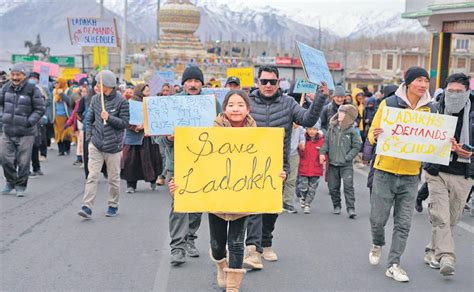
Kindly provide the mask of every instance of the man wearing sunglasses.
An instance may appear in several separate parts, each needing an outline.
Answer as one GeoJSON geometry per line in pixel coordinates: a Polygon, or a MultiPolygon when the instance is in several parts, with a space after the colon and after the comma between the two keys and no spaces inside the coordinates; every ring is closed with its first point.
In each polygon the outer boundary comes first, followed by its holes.
{"type": "MultiPolygon", "coordinates": [[[[328,86],[323,82],[319,88],[319,92],[316,99],[313,94],[310,98],[315,99],[307,110],[302,108],[293,98],[283,94],[279,86],[279,70],[274,66],[270,65],[266,65],[259,68],[258,75],[258,89],[250,93],[251,106],[250,113],[256,122],[258,127],[280,127],[285,129],[284,148],[284,169],[287,174],[289,173],[289,158],[292,128],[293,123],[306,127],[312,127],[318,120],[325,101],[329,94],[328,86]]],[[[261,257],[268,261],[276,261],[278,258],[276,253],[272,249],[272,235],[278,215],[276,214],[258,214],[249,216],[248,220],[246,246],[246,254],[244,260],[244,267],[250,269],[263,269],[261,257]]]]}

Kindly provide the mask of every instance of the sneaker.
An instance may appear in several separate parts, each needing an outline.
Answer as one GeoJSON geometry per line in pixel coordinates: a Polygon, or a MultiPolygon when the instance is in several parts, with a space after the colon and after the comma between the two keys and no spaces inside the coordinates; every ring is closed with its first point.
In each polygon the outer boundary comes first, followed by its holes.
{"type": "Polygon", "coordinates": [[[44,162],[47,161],[47,157],[45,156],[40,156],[39,159],[40,162],[44,162]]]}
{"type": "Polygon", "coordinates": [[[117,207],[113,207],[109,206],[108,209],[105,214],[106,217],[114,217],[118,215],[118,209],[117,207]]]}
{"type": "Polygon", "coordinates": [[[150,186],[151,190],[154,190],[152,191],[156,190],[157,186],[157,184],[155,183],[150,183],[150,186]]]}
{"type": "Polygon", "coordinates": [[[444,276],[450,276],[454,275],[455,269],[455,263],[453,258],[449,256],[443,256],[440,261],[440,274],[444,276]]]}
{"type": "Polygon", "coordinates": [[[165,178],[163,177],[159,177],[156,182],[157,185],[161,185],[160,186],[165,184],[165,178]]]}
{"type": "Polygon", "coordinates": [[[78,165],[82,163],[83,162],[77,160],[73,162],[74,167],[75,166],[78,165]]]}
{"type": "Polygon", "coordinates": [[[86,219],[90,219],[92,214],[92,210],[86,206],[82,206],[79,212],[78,211],[78,215],[86,219]]]}
{"type": "Polygon", "coordinates": [[[16,197],[24,197],[25,195],[25,190],[23,189],[16,189],[16,197]]]}
{"type": "Polygon", "coordinates": [[[309,214],[310,212],[310,206],[309,205],[305,205],[303,209],[305,210],[303,210],[304,214],[309,214]]]}
{"type": "Polygon", "coordinates": [[[390,268],[387,269],[385,275],[399,282],[407,282],[409,281],[409,277],[408,277],[406,272],[397,264],[393,264],[390,268]]]}
{"type": "Polygon", "coordinates": [[[33,178],[31,179],[37,178],[38,174],[35,172],[30,172],[29,174],[29,178],[33,178]]]}
{"type": "Polygon", "coordinates": [[[379,264],[381,255],[381,246],[376,245],[372,245],[372,247],[369,253],[369,260],[370,264],[375,265],[379,264]]]}
{"type": "Polygon", "coordinates": [[[3,195],[7,195],[9,194],[15,189],[13,185],[12,187],[12,185],[7,183],[3,189],[2,188],[1,194],[3,195]]]}
{"type": "Polygon", "coordinates": [[[423,209],[422,201],[417,199],[416,202],[415,206],[415,210],[420,213],[424,210],[423,209]]]}
{"type": "Polygon", "coordinates": [[[37,175],[42,176],[45,174],[40,170],[39,169],[36,173],[37,175]]]}
{"type": "Polygon", "coordinates": [[[178,266],[186,262],[185,251],[181,250],[176,250],[171,253],[170,264],[174,266],[178,266]]]}
{"type": "Polygon", "coordinates": [[[341,212],[341,207],[340,206],[336,206],[335,208],[334,206],[333,214],[339,215],[341,212]]]}
{"type": "Polygon", "coordinates": [[[135,189],[132,187],[127,187],[126,192],[127,193],[135,193],[135,189]]]}
{"type": "Polygon", "coordinates": [[[348,214],[350,219],[355,219],[356,215],[357,216],[354,209],[350,208],[349,210],[348,208],[348,214]]]}
{"type": "Polygon", "coordinates": [[[186,253],[191,257],[199,257],[199,252],[195,246],[194,240],[188,240],[186,244],[186,253]]]}
{"type": "Polygon", "coordinates": [[[302,209],[304,209],[305,205],[306,207],[305,199],[301,197],[300,199],[299,197],[299,202],[302,209]]]}
{"type": "Polygon", "coordinates": [[[430,268],[437,269],[441,268],[439,262],[435,259],[435,255],[433,250],[426,250],[425,252],[424,261],[426,264],[430,266],[430,268]]]}
{"type": "Polygon", "coordinates": [[[288,205],[284,203],[283,206],[283,210],[287,212],[288,213],[292,214],[297,213],[297,211],[293,206],[289,205],[288,205]]]}
{"type": "Polygon", "coordinates": [[[264,247],[262,257],[267,261],[276,261],[278,260],[278,256],[277,255],[273,250],[271,247],[264,247]]]}

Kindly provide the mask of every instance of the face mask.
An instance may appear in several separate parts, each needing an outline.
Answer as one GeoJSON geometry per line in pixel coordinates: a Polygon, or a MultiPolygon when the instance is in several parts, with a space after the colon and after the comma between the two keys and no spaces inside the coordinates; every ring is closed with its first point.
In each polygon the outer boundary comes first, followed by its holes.
{"type": "Polygon", "coordinates": [[[39,84],[38,83],[37,81],[33,79],[29,79],[28,82],[29,83],[35,85],[39,84]]]}
{"type": "Polygon", "coordinates": [[[446,112],[452,114],[459,113],[465,106],[468,100],[470,95],[470,91],[466,90],[468,91],[456,93],[450,93],[449,91],[445,91],[445,102],[446,112]]]}

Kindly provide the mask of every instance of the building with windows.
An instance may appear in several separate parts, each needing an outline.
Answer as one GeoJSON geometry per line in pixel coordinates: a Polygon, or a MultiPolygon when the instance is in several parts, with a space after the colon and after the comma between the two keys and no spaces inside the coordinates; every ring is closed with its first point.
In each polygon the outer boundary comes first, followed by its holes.
{"type": "Polygon", "coordinates": [[[464,72],[474,77],[473,51],[472,43],[474,42],[474,2],[470,0],[406,0],[406,7],[405,11],[402,15],[403,18],[416,19],[431,33],[430,60],[428,68],[431,76],[431,90],[444,86],[445,80],[450,73],[455,72],[464,72]]]}

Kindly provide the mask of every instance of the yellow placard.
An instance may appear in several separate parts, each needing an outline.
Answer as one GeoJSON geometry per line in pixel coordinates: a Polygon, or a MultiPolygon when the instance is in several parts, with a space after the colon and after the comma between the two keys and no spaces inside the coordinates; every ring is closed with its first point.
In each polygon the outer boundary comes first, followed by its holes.
{"type": "Polygon", "coordinates": [[[93,66],[94,68],[98,68],[100,70],[103,68],[108,66],[108,54],[107,47],[93,47],[93,66]]]}
{"type": "Polygon", "coordinates": [[[75,75],[81,73],[81,69],[79,68],[61,68],[61,77],[65,78],[67,80],[74,80],[75,75]]]}
{"type": "Polygon", "coordinates": [[[229,77],[234,76],[239,78],[241,87],[253,87],[254,85],[254,69],[252,68],[227,68],[227,77],[229,77]]]}
{"type": "Polygon", "coordinates": [[[228,128],[220,127],[204,128],[180,127],[175,129],[175,181],[178,188],[174,195],[174,212],[254,213],[280,213],[282,209],[282,180],[279,175],[283,169],[283,142],[284,132],[282,128],[228,128]]]}
{"type": "Polygon", "coordinates": [[[124,79],[128,82],[130,82],[132,79],[132,64],[127,64],[125,65],[124,74],[124,79]]]}

